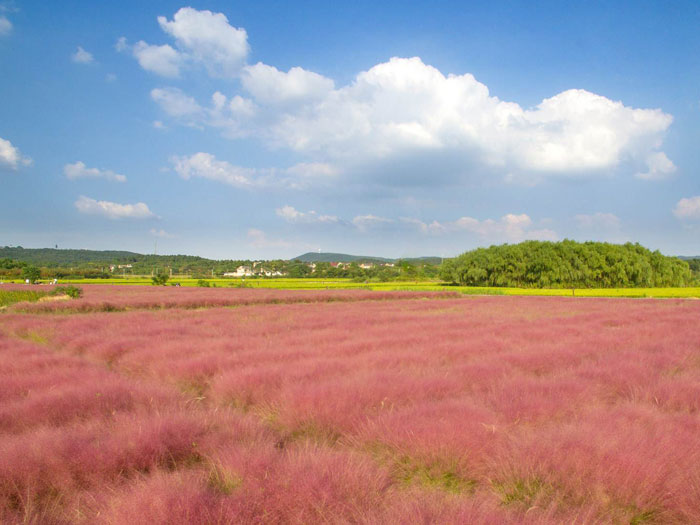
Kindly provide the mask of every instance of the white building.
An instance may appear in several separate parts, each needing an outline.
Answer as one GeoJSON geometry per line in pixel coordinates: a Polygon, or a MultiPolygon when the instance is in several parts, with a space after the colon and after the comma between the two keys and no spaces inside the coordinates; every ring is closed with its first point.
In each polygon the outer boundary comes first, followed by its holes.
{"type": "Polygon", "coordinates": [[[240,266],[235,270],[237,271],[233,272],[231,276],[238,277],[246,277],[254,275],[252,270],[251,267],[247,266],[240,266]]]}

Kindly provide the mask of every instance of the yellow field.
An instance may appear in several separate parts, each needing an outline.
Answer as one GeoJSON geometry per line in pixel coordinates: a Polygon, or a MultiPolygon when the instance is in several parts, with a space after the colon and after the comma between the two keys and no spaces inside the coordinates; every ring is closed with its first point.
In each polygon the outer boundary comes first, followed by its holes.
{"type": "MultiPolygon", "coordinates": [[[[647,297],[670,298],[700,298],[700,287],[672,288],[629,288],[567,289],[508,288],[451,286],[439,281],[404,281],[360,283],[347,279],[293,279],[289,278],[273,279],[256,279],[214,278],[205,280],[212,286],[221,287],[238,287],[288,289],[294,290],[305,289],[352,289],[432,291],[449,290],[459,291],[465,294],[486,295],[528,295],[551,296],[602,297],[633,297],[640,298],[647,297]]],[[[152,285],[149,275],[123,278],[103,279],[59,280],[59,284],[105,284],[152,285]]],[[[199,279],[173,277],[168,284],[178,283],[182,286],[197,286],[199,279]]]]}

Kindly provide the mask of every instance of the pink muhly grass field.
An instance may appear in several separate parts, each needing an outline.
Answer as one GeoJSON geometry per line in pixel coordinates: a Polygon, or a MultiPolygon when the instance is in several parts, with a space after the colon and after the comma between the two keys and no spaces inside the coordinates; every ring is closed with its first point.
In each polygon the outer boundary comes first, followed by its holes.
{"type": "Polygon", "coordinates": [[[153,288],[148,297],[121,291],[111,299],[107,287],[78,301],[120,305],[112,312],[78,308],[55,315],[8,310],[0,316],[0,522],[51,523],[700,523],[700,301],[516,297],[449,298],[422,294],[368,292],[316,295],[254,290],[202,290],[180,302],[169,289],[153,288]],[[239,308],[205,308],[234,298],[239,308]]]}
{"type": "MultiPolygon", "coordinates": [[[[120,311],[142,309],[191,308],[205,308],[259,304],[322,302],[350,302],[354,301],[432,298],[454,298],[460,296],[459,292],[453,291],[424,292],[380,291],[344,289],[330,290],[297,290],[226,288],[166,287],[88,284],[81,286],[84,293],[80,299],[68,301],[55,301],[32,303],[20,303],[13,306],[13,310],[31,313],[72,312],[120,311]]],[[[3,285],[4,289],[29,289],[26,285],[10,285],[3,285]]],[[[51,291],[55,286],[42,286],[41,290],[51,291]]]]}

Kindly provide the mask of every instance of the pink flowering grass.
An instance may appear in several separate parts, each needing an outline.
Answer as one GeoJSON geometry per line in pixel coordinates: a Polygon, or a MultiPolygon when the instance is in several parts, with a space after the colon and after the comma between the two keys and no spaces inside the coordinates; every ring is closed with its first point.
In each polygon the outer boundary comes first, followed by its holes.
{"type": "MultiPolygon", "coordinates": [[[[81,286],[84,292],[81,298],[68,301],[24,302],[12,306],[12,310],[33,313],[43,313],[62,312],[66,313],[107,312],[148,309],[185,308],[189,309],[262,304],[322,302],[346,302],[376,300],[455,298],[461,296],[457,291],[421,292],[357,290],[300,290],[217,288],[132,286],[124,285],[100,285],[90,284],[81,286]]],[[[26,285],[3,285],[7,288],[20,288],[26,285]]],[[[50,291],[54,286],[43,286],[42,290],[50,291]]]]}
{"type": "MultiPolygon", "coordinates": [[[[39,315],[11,309],[0,316],[0,519],[9,522],[105,523],[646,523],[689,523],[700,522],[700,306],[697,301],[505,297],[411,300],[398,293],[376,301],[376,292],[347,299],[297,300],[297,294],[261,296],[251,305],[238,295],[238,308],[191,308],[196,302],[171,303],[170,289],[153,288],[157,293],[138,304],[132,296],[113,299],[121,311],[39,315]]],[[[110,302],[106,294],[93,304],[110,302]]]]}

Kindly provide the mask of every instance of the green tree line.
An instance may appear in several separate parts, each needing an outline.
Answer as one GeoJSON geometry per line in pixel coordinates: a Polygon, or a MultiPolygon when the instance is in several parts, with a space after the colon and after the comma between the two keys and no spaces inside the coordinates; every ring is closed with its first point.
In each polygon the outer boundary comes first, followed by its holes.
{"type": "Polygon", "coordinates": [[[595,242],[580,242],[565,240],[560,242],[527,241],[512,245],[508,244],[476,249],[444,262],[440,270],[440,277],[445,281],[468,286],[522,287],[539,288],[608,288],[631,287],[674,287],[691,285],[695,279],[688,263],[676,257],[663,256],[658,250],[653,252],[638,244],[627,243],[623,245],[595,242]]]}

